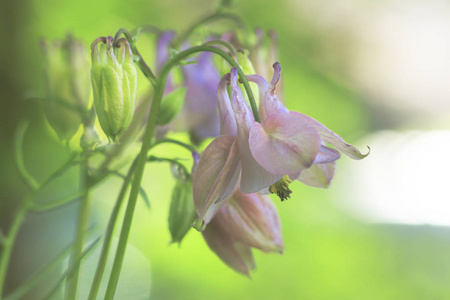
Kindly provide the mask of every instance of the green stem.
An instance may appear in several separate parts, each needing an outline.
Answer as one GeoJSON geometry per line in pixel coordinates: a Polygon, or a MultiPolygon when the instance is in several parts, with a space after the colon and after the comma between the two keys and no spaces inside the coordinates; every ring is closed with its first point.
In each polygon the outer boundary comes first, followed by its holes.
{"type": "MultiPolygon", "coordinates": [[[[57,292],[60,286],[64,281],[67,277],[68,280],[69,278],[73,273],[74,269],[69,265],[68,269],[63,273],[56,283],[52,289],[43,299],[52,299],[53,295],[57,292]]],[[[101,237],[99,237],[86,247],[86,248],[81,254],[79,258],[75,263],[75,266],[81,264],[82,260],[92,253],[95,249],[98,244],[99,240],[100,242],[101,237]]]]}
{"type": "Polygon", "coordinates": [[[228,49],[233,56],[234,57],[238,56],[237,55],[237,52],[233,45],[223,40],[212,40],[203,44],[205,46],[216,45],[220,45],[228,49]]]}
{"type": "Polygon", "coordinates": [[[152,144],[151,148],[153,148],[158,145],[165,143],[170,143],[178,145],[185,148],[191,152],[198,152],[198,151],[195,147],[191,145],[174,139],[166,138],[161,138],[163,139],[159,139],[152,144]]]}
{"type": "Polygon", "coordinates": [[[138,59],[137,63],[139,67],[144,74],[148,79],[153,86],[155,87],[156,83],[156,77],[153,73],[140,54],[134,42],[130,33],[126,29],[122,28],[117,31],[117,32],[114,38],[114,46],[121,34],[123,34],[127,40],[131,47],[133,54],[138,57],[138,59]]]}
{"type": "Polygon", "coordinates": [[[83,197],[83,192],[78,192],[76,193],[68,196],[56,201],[53,201],[45,203],[32,203],[29,208],[30,212],[40,213],[41,212],[46,212],[54,209],[61,208],[65,205],[67,205],[76,201],[83,197]]]}
{"type": "Polygon", "coordinates": [[[180,169],[181,168],[186,176],[190,176],[188,171],[184,165],[178,161],[174,159],[158,157],[154,156],[149,156],[148,162],[169,162],[169,163],[177,165],[180,169]]]}
{"type": "Polygon", "coordinates": [[[197,46],[181,52],[176,55],[165,64],[156,83],[154,98],[150,110],[150,112],[144,135],[142,147],[137,159],[136,172],[135,170],[132,185],[119,239],[117,250],[112,269],[106,292],[105,299],[113,299],[123,263],[134,213],[145,166],[147,159],[147,154],[152,145],[152,141],[155,132],[157,115],[158,115],[166,81],[169,73],[173,67],[177,66],[182,60],[196,53],[205,51],[215,53],[221,56],[234,67],[237,68],[239,76],[244,84],[256,120],[260,122],[259,116],[253,94],[243,72],[239,66],[228,54],[221,50],[214,47],[206,46],[197,46]]]}
{"type": "Polygon", "coordinates": [[[201,26],[221,19],[228,19],[234,22],[241,28],[245,30],[246,30],[245,24],[241,18],[237,15],[232,13],[215,13],[202,19],[198,22],[194,24],[190,27],[183,33],[177,38],[173,40],[172,45],[174,48],[178,48],[195,30],[196,29],[201,26]]]}
{"type": "Polygon", "coordinates": [[[28,206],[27,204],[31,201],[31,195],[24,200],[24,204],[20,208],[20,209],[15,217],[4,242],[0,258],[0,299],[1,299],[6,278],[7,271],[9,266],[11,254],[15,244],[16,238],[20,228],[24,221],[27,212],[28,206]]]}
{"type": "Polygon", "coordinates": [[[132,178],[133,173],[136,165],[135,161],[131,166],[126,177],[125,178],[122,187],[120,191],[115,205],[110,216],[110,217],[105,234],[105,236],[99,260],[97,266],[93,281],[91,287],[88,299],[93,300],[97,299],[97,297],[104,272],[106,266],[107,260],[111,246],[112,239],[114,230],[125,195],[132,178]]]}
{"type": "Polygon", "coordinates": [[[78,280],[80,269],[80,265],[79,261],[81,260],[85,235],[89,222],[90,202],[90,186],[88,170],[88,153],[85,153],[86,156],[80,165],[80,189],[83,194],[80,204],[78,215],[78,219],[74,246],[74,250],[69,260],[69,266],[73,271],[69,277],[66,284],[66,299],[72,300],[76,299],[78,280]]]}
{"type": "Polygon", "coordinates": [[[22,284],[15,290],[6,296],[3,300],[18,300],[23,299],[24,296],[32,289],[43,280],[48,277],[53,270],[60,266],[64,259],[66,259],[72,250],[73,246],[69,246],[59,254],[56,258],[40,271],[37,275],[30,278],[22,284]]]}

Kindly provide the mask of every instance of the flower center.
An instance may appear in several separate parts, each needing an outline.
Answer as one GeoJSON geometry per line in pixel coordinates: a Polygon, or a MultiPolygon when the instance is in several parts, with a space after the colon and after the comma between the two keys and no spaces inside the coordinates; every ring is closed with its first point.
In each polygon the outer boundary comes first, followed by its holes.
{"type": "Polygon", "coordinates": [[[289,184],[292,183],[288,175],[284,175],[281,179],[269,187],[269,192],[275,194],[283,201],[290,198],[290,193],[291,195],[292,191],[290,188],[289,190],[289,184]]]}

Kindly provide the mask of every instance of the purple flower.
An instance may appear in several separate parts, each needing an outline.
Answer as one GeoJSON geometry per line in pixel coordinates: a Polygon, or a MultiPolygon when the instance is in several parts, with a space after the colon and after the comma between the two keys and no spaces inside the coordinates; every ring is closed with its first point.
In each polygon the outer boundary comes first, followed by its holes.
{"type": "Polygon", "coordinates": [[[256,193],[244,194],[238,190],[233,195],[230,200],[225,203],[203,233],[204,238],[209,246],[228,266],[237,271],[249,276],[249,271],[254,269],[255,265],[252,253],[250,248],[255,248],[265,252],[272,252],[283,253],[283,247],[280,218],[270,198],[256,193]]]}

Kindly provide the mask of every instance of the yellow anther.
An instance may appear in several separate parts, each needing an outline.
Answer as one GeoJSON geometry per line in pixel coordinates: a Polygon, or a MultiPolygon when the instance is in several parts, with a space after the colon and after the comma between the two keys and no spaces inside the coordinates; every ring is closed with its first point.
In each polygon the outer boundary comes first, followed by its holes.
{"type": "Polygon", "coordinates": [[[275,194],[283,201],[289,198],[292,191],[293,190],[289,189],[289,184],[292,183],[288,175],[284,175],[281,179],[274,184],[269,187],[269,192],[275,194]]]}

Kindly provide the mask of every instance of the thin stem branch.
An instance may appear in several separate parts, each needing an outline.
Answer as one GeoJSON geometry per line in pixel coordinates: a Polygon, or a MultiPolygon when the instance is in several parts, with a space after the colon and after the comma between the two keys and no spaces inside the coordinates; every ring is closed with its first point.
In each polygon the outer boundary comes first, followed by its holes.
{"type": "Polygon", "coordinates": [[[80,189],[83,195],[80,204],[78,215],[78,220],[77,224],[74,251],[70,257],[69,264],[70,267],[73,271],[66,283],[66,299],[72,300],[76,299],[78,280],[80,269],[80,265],[79,261],[81,260],[85,235],[89,222],[90,202],[90,186],[88,170],[88,160],[89,154],[85,152],[85,157],[80,166],[80,189]]]}
{"type": "Polygon", "coordinates": [[[62,251],[59,255],[40,271],[37,275],[30,278],[26,281],[18,288],[6,296],[3,300],[17,300],[21,299],[33,288],[40,282],[44,279],[55,269],[61,264],[63,260],[67,258],[73,248],[73,244],[62,251]]]}
{"type": "Polygon", "coordinates": [[[137,163],[133,162],[124,180],[122,187],[120,191],[115,205],[110,216],[106,231],[99,260],[97,266],[93,281],[91,287],[88,299],[93,300],[97,299],[97,297],[109,254],[114,230],[119,214],[121,208],[127,191],[132,178],[133,173],[135,169],[136,164],[137,163]]]}
{"type": "Polygon", "coordinates": [[[0,297],[1,299],[6,278],[7,271],[9,266],[10,260],[11,255],[13,250],[17,235],[24,221],[28,208],[26,203],[30,203],[31,195],[24,200],[24,204],[20,208],[13,220],[13,222],[6,237],[4,241],[2,250],[0,258],[0,297]]]}
{"type": "Polygon", "coordinates": [[[153,86],[157,85],[156,84],[156,77],[150,68],[146,63],[139,52],[131,35],[126,29],[122,28],[116,32],[113,43],[114,46],[122,33],[123,34],[129,43],[131,47],[133,54],[138,57],[138,59],[137,63],[139,67],[144,74],[153,86]]]}
{"type": "Polygon", "coordinates": [[[191,27],[187,28],[185,32],[183,33],[177,38],[173,40],[172,44],[174,48],[178,48],[198,27],[220,20],[227,19],[232,21],[236,23],[241,29],[246,30],[245,24],[241,18],[237,15],[232,13],[222,13],[218,12],[208,16],[194,24],[191,27]]]}
{"type": "Polygon", "coordinates": [[[161,138],[163,139],[159,139],[152,144],[151,149],[158,145],[166,143],[170,143],[178,145],[182,147],[183,147],[191,152],[198,152],[198,151],[195,147],[191,145],[174,139],[166,138],[161,138]]]}

